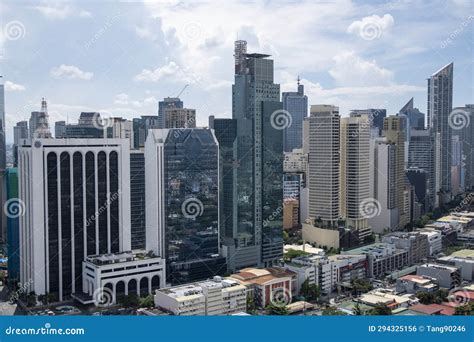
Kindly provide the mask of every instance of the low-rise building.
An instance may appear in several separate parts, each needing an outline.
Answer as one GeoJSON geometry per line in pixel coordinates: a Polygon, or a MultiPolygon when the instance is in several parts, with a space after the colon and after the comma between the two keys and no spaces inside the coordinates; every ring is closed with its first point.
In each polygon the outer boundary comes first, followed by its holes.
{"type": "Polygon", "coordinates": [[[474,250],[469,249],[465,249],[453,253],[449,256],[442,257],[437,259],[438,263],[457,267],[460,269],[461,275],[462,280],[469,281],[474,281],[474,250]]]}
{"type": "Polygon", "coordinates": [[[412,264],[420,263],[429,256],[429,247],[427,235],[422,234],[419,232],[393,232],[382,237],[382,242],[394,244],[396,248],[400,249],[404,249],[408,251],[409,263],[412,264]]]}
{"type": "Polygon", "coordinates": [[[420,300],[413,295],[408,294],[402,295],[398,295],[389,290],[383,289],[377,289],[364,294],[354,300],[356,301],[369,306],[375,306],[381,304],[386,304],[391,310],[396,309],[401,307],[406,308],[412,305],[418,304],[420,300]]]}
{"type": "Polygon", "coordinates": [[[432,293],[439,289],[438,288],[437,280],[433,278],[426,276],[410,275],[406,275],[397,279],[396,284],[396,289],[397,293],[406,293],[415,294],[419,292],[425,292],[432,293]]]}
{"type": "Polygon", "coordinates": [[[252,299],[256,306],[260,308],[264,308],[272,303],[281,305],[282,304],[289,304],[296,290],[297,277],[297,273],[281,268],[273,267],[264,269],[248,268],[240,270],[240,272],[231,275],[230,278],[237,281],[242,285],[246,286],[248,293],[248,297],[252,299]]]}
{"type": "Polygon", "coordinates": [[[429,255],[432,256],[437,254],[441,252],[442,250],[442,235],[441,231],[438,230],[425,228],[419,231],[420,233],[421,234],[426,236],[428,240],[429,251],[429,255]]]}
{"type": "Polygon", "coordinates": [[[297,292],[299,292],[303,283],[307,280],[311,284],[317,284],[323,294],[328,294],[334,291],[339,283],[349,283],[354,279],[362,279],[366,277],[367,273],[367,259],[365,255],[334,255],[327,257],[320,255],[312,255],[308,256],[303,256],[295,258],[285,264],[285,268],[297,274],[297,292]]]}
{"type": "Polygon", "coordinates": [[[440,287],[444,288],[449,289],[459,286],[461,282],[461,277],[460,268],[451,266],[429,263],[417,267],[417,275],[422,276],[426,276],[431,277],[437,280],[440,287]]]}
{"type": "Polygon", "coordinates": [[[155,290],[164,287],[165,283],[165,263],[164,259],[154,256],[152,252],[141,250],[136,250],[110,254],[92,255],[87,257],[83,263],[83,272],[82,277],[84,293],[74,293],[72,296],[83,304],[90,304],[103,305],[102,301],[106,301],[108,305],[116,303],[119,296],[124,295],[130,295],[134,294],[140,296],[151,294],[155,290]]]}
{"type": "Polygon", "coordinates": [[[401,269],[409,264],[408,250],[402,249],[398,249],[394,244],[386,243],[376,243],[345,251],[343,251],[343,254],[354,254],[358,255],[362,254],[367,256],[368,264],[368,277],[378,278],[386,275],[391,272],[401,269]]]}
{"type": "Polygon", "coordinates": [[[247,297],[247,291],[246,287],[231,279],[223,279],[219,277],[213,277],[215,279],[157,290],[154,297],[155,306],[176,315],[186,316],[207,315],[230,315],[246,311],[247,297]]]}

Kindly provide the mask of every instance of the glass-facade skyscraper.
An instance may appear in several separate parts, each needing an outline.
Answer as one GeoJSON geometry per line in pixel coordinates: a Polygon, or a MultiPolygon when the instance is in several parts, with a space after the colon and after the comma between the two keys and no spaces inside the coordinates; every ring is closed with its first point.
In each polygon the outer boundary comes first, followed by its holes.
{"type": "Polygon", "coordinates": [[[440,168],[439,172],[440,202],[445,203],[449,201],[451,197],[451,163],[452,141],[452,129],[449,122],[449,116],[452,110],[453,84],[453,63],[450,63],[433,74],[428,80],[428,102],[427,106],[428,112],[428,128],[432,129],[434,133],[439,133],[440,137],[440,168]]]}
{"type": "MultiPolygon", "coordinates": [[[[250,266],[270,266],[282,256],[283,248],[282,230],[283,180],[283,130],[277,124],[276,114],[281,113],[283,106],[280,100],[280,86],[274,83],[273,72],[273,60],[268,59],[269,55],[255,53],[247,54],[245,41],[236,41],[235,46],[235,82],[232,88],[233,102],[233,121],[229,121],[227,125],[236,124],[236,138],[234,142],[232,180],[232,196],[223,196],[226,201],[232,200],[232,211],[227,213],[230,217],[225,218],[226,222],[232,221],[231,228],[227,225],[223,242],[223,251],[227,257],[229,270],[250,266]]],[[[218,136],[223,136],[217,131],[218,136]]]]}
{"type": "Polygon", "coordinates": [[[298,77],[298,85],[297,92],[283,92],[282,95],[283,109],[287,111],[292,116],[291,125],[285,129],[284,142],[284,152],[290,152],[294,149],[302,148],[303,125],[303,121],[308,115],[308,99],[306,95],[304,95],[304,85],[300,84],[298,77]]]}
{"type": "Polygon", "coordinates": [[[146,211],[147,227],[158,226],[163,237],[147,236],[147,245],[153,250],[163,249],[167,270],[167,283],[175,285],[211,278],[216,275],[223,275],[226,271],[225,257],[219,256],[219,150],[217,141],[211,129],[164,129],[150,130],[145,147],[146,171],[147,186],[146,190],[147,206],[146,211]]]}

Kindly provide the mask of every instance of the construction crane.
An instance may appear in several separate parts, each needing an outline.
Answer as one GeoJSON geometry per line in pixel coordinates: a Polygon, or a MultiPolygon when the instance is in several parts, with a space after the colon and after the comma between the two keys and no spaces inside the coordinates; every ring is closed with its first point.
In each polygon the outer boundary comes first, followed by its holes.
{"type": "Polygon", "coordinates": [[[189,85],[190,84],[186,84],[178,94],[176,97],[177,98],[179,98],[189,85]]]}

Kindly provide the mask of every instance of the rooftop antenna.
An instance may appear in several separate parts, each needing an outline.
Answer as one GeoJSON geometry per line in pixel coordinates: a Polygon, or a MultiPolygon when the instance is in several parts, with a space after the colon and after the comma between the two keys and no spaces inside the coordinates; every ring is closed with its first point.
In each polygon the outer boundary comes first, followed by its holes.
{"type": "Polygon", "coordinates": [[[297,79],[297,84],[299,87],[300,83],[300,77],[298,74],[297,79]]]}

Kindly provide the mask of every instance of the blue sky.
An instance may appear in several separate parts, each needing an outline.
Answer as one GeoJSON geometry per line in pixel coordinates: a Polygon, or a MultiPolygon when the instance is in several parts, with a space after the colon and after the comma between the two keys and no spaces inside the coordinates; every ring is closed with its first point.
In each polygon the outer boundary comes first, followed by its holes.
{"type": "Polygon", "coordinates": [[[413,96],[417,107],[426,112],[426,78],[445,64],[454,61],[454,106],[474,103],[473,84],[474,7],[471,0],[426,1],[408,0],[387,2],[377,1],[233,1],[39,1],[34,2],[5,0],[0,3],[0,63],[5,85],[7,141],[12,142],[12,127],[18,121],[28,119],[31,111],[39,109],[42,96],[48,100],[51,121],[62,120],[76,122],[81,111],[99,111],[104,114],[129,118],[157,113],[157,102],[164,97],[177,95],[185,84],[190,84],[181,97],[186,107],[197,109],[198,125],[207,125],[207,116],[231,117],[231,86],[233,79],[233,42],[237,38],[248,40],[249,52],[270,53],[275,61],[275,77],[282,91],[295,90],[297,74],[301,77],[311,104],[333,104],[339,106],[342,115],[347,115],[350,109],[371,107],[388,109],[388,114],[394,114],[413,96]]]}

